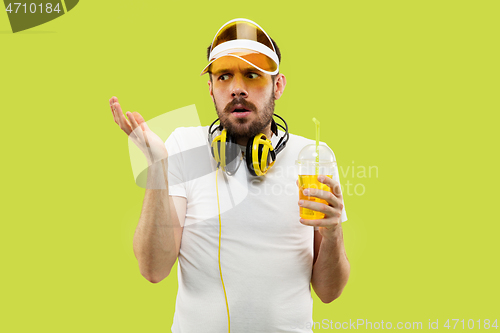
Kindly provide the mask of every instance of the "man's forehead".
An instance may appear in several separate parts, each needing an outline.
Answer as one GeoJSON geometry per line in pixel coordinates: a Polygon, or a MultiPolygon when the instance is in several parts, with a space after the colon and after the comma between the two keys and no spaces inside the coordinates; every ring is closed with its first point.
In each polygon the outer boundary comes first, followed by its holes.
{"type": "MultiPolygon", "coordinates": [[[[265,68],[268,60],[267,58],[261,54],[255,53],[253,54],[245,54],[244,57],[246,61],[236,57],[230,55],[224,56],[214,61],[211,65],[211,71],[214,75],[222,71],[228,71],[226,70],[246,72],[251,71],[263,73],[251,64],[254,64],[259,67],[265,68]],[[246,62],[249,61],[250,63],[246,62]]],[[[233,54],[240,57],[240,54],[235,53],[233,54]]]]}
{"type": "Polygon", "coordinates": [[[227,56],[218,59],[211,64],[211,72],[214,74],[227,71],[239,71],[243,72],[252,71],[259,71],[258,69],[242,60],[231,56],[227,56]]]}
{"type": "Polygon", "coordinates": [[[236,66],[226,65],[223,65],[219,66],[215,66],[211,69],[212,74],[216,75],[224,73],[228,73],[241,72],[241,73],[256,72],[260,73],[263,75],[265,74],[263,73],[254,67],[249,65],[236,66]]]}

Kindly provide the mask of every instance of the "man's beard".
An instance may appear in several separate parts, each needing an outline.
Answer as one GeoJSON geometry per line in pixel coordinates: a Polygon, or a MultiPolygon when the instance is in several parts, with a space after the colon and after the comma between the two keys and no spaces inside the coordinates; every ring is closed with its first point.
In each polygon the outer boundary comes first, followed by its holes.
{"type": "Polygon", "coordinates": [[[274,96],[271,96],[261,111],[256,115],[259,117],[255,120],[251,121],[245,118],[235,118],[233,123],[229,118],[231,114],[231,109],[238,104],[253,112],[257,112],[256,106],[252,103],[245,100],[245,98],[237,98],[228,103],[222,112],[220,112],[215,101],[214,103],[220,122],[229,135],[236,137],[243,137],[250,138],[255,136],[260,133],[263,133],[264,129],[271,123],[273,114],[274,113],[275,103],[274,96]]]}

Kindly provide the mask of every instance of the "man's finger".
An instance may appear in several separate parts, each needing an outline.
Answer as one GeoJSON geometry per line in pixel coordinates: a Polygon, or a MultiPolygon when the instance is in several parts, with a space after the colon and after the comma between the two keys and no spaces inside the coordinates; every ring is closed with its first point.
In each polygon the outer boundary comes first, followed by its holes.
{"type": "Polygon", "coordinates": [[[138,125],[142,127],[140,128],[143,128],[143,130],[149,130],[149,127],[148,127],[146,122],[140,113],[136,112],[133,112],[134,116],[137,121],[138,125]]]}
{"type": "Polygon", "coordinates": [[[127,117],[131,124],[132,129],[133,131],[137,129],[136,128],[140,127],[139,126],[132,112],[126,112],[127,117]]]}
{"type": "Polygon", "coordinates": [[[109,100],[109,105],[113,116],[114,122],[118,124],[117,117],[116,119],[115,111],[113,107],[114,99],[115,97],[114,96],[110,99],[109,100]]]}
{"type": "Polygon", "coordinates": [[[310,210],[330,215],[333,209],[333,207],[332,207],[327,204],[322,203],[308,200],[300,200],[299,205],[300,206],[304,208],[310,209],[310,210]]]}
{"type": "Polygon", "coordinates": [[[340,207],[342,202],[340,198],[339,198],[334,194],[330,191],[321,190],[319,189],[309,188],[303,190],[303,194],[309,197],[313,197],[325,200],[326,201],[332,206],[336,208],[340,207]]]}
{"type": "Polygon", "coordinates": [[[118,119],[118,123],[121,129],[125,131],[128,136],[132,131],[131,125],[125,117],[123,113],[119,103],[117,102],[116,102],[112,104],[116,115],[118,119]]]}
{"type": "Polygon", "coordinates": [[[330,187],[331,190],[334,195],[339,198],[342,198],[341,190],[340,185],[337,181],[331,178],[323,175],[318,177],[318,181],[325,184],[330,187]]]}
{"type": "Polygon", "coordinates": [[[132,125],[132,131],[129,136],[131,139],[135,139],[142,145],[143,142],[145,142],[145,137],[146,135],[143,130],[138,124],[135,117],[132,112],[127,112],[126,114],[128,118],[132,125]]]}
{"type": "Polygon", "coordinates": [[[113,96],[113,97],[109,99],[109,104],[111,109],[113,113],[114,116],[115,114],[113,106],[114,103],[118,102],[118,101],[117,97],[113,96]]]}
{"type": "Polygon", "coordinates": [[[313,220],[300,218],[299,222],[305,225],[317,227],[324,227],[328,228],[335,227],[340,224],[338,223],[334,223],[332,224],[331,220],[327,219],[319,219],[313,220]]]}
{"type": "Polygon", "coordinates": [[[116,124],[119,124],[117,120],[117,118],[115,114],[114,110],[112,106],[110,106],[112,113],[113,119],[116,124]]]}

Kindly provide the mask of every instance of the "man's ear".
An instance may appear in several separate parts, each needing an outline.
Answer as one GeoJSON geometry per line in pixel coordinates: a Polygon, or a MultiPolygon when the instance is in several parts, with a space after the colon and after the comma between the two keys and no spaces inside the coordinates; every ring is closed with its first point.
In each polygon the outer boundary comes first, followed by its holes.
{"type": "Polygon", "coordinates": [[[210,95],[214,103],[215,103],[214,97],[213,95],[212,84],[211,80],[208,81],[209,91],[210,95]]]}
{"type": "Polygon", "coordinates": [[[282,74],[278,74],[276,78],[275,79],[274,96],[277,101],[280,98],[284,91],[286,84],[286,77],[282,74]]]}

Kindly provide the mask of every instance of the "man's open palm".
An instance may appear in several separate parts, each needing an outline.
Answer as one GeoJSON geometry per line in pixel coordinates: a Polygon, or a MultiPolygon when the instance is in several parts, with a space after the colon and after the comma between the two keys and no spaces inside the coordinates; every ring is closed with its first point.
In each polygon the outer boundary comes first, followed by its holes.
{"type": "Polygon", "coordinates": [[[167,158],[168,156],[163,140],[153,132],[149,128],[141,115],[137,112],[126,112],[128,120],[123,113],[117,97],[113,96],[109,101],[114,120],[119,126],[139,148],[146,156],[149,165],[167,158]]]}

